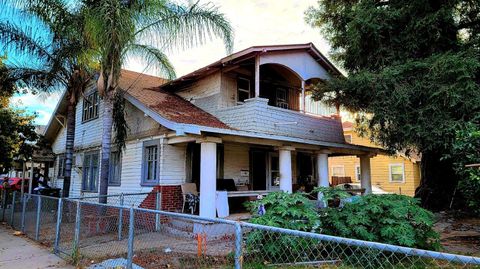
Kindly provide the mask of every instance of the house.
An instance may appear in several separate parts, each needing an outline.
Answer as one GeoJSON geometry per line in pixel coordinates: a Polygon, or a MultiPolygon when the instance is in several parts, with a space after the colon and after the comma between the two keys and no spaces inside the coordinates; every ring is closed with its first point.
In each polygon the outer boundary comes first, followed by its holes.
{"type": "MultiPolygon", "coordinates": [[[[378,149],[345,142],[339,116],[331,116],[332,109],[310,98],[309,89],[311,84],[320,80],[326,80],[341,73],[311,44],[304,44],[251,47],[223,58],[207,66],[172,81],[124,70],[121,76],[120,86],[126,91],[126,120],[129,127],[126,148],[120,156],[118,149],[112,151],[109,193],[132,192],[149,192],[160,189],[162,193],[162,209],[180,210],[182,201],[180,185],[186,182],[196,182],[200,192],[200,215],[214,218],[216,210],[215,203],[218,179],[228,179],[245,195],[256,195],[254,191],[273,191],[280,190],[291,192],[303,185],[317,185],[328,186],[328,156],[359,155],[362,165],[362,186],[370,193],[370,158],[377,154],[378,149]]],[[[103,104],[93,85],[85,94],[88,101],[81,99],[76,110],[75,155],[70,194],[74,196],[83,193],[98,193],[99,153],[101,141],[103,104]]],[[[54,174],[57,186],[61,186],[65,144],[64,120],[66,100],[62,97],[45,132],[46,138],[52,141],[52,148],[57,157],[54,174]]]]}
{"type": "MultiPolygon", "coordinates": [[[[420,170],[420,157],[414,154],[406,155],[398,152],[396,155],[391,156],[379,154],[371,159],[371,178],[372,184],[388,192],[407,195],[414,196],[416,188],[419,186],[421,177],[420,170]]],[[[352,156],[343,156],[339,157],[329,157],[330,176],[350,177],[353,182],[360,182],[361,167],[359,158],[352,156]]],[[[361,137],[355,132],[353,123],[347,121],[343,123],[344,134],[347,143],[372,147],[380,147],[371,142],[368,138],[361,137]]]]}

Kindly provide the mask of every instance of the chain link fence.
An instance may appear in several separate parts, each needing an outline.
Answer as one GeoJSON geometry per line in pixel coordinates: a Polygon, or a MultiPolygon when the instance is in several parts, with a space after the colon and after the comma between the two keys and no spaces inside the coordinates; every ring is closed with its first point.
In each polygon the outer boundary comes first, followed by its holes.
{"type": "Polygon", "coordinates": [[[25,195],[22,200],[19,194],[12,194],[9,205],[2,203],[1,208],[5,213],[5,220],[16,229],[22,229],[27,236],[46,245],[53,245],[54,253],[81,267],[87,267],[93,264],[100,264],[101,268],[350,268],[480,268],[480,258],[410,248],[279,228],[221,219],[204,218],[199,216],[142,208],[140,202],[137,207],[120,205],[120,200],[111,199],[108,204],[98,204],[98,197],[61,199],[36,195],[25,195]]]}

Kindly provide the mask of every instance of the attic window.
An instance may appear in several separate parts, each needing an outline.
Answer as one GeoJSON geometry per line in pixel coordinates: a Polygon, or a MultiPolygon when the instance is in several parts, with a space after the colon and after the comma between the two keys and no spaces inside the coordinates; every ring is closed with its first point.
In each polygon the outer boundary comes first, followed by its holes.
{"type": "Polygon", "coordinates": [[[83,101],[82,120],[82,122],[85,122],[94,119],[98,117],[98,111],[99,103],[98,92],[94,91],[85,97],[83,101]]]}
{"type": "Polygon", "coordinates": [[[250,80],[249,80],[245,78],[238,78],[237,83],[237,103],[243,103],[245,100],[250,98],[250,80]]]}

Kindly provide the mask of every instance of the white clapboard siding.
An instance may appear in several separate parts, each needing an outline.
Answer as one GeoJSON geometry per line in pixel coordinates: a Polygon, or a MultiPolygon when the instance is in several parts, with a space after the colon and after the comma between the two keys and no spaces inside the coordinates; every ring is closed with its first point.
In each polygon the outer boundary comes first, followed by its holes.
{"type": "Polygon", "coordinates": [[[249,170],[249,148],[248,144],[226,143],[224,145],[224,178],[233,179],[237,182],[242,181],[248,180],[249,176],[241,176],[241,170],[249,170]]]}

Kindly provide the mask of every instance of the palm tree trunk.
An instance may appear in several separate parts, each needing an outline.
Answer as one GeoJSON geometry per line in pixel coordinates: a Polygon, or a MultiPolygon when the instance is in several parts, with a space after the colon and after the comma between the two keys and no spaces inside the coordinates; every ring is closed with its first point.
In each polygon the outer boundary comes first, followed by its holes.
{"type": "Polygon", "coordinates": [[[62,197],[69,197],[69,193],[71,181],[71,177],[72,165],[74,146],[75,132],[75,124],[76,120],[75,109],[75,104],[69,101],[67,109],[67,127],[65,157],[65,163],[63,183],[62,197]]]}
{"type": "Polygon", "coordinates": [[[112,134],[113,118],[113,99],[110,97],[113,95],[113,91],[109,91],[111,92],[106,92],[104,100],[103,123],[102,143],[101,150],[100,180],[99,203],[107,203],[108,184],[110,155],[111,149],[112,134]]]}

